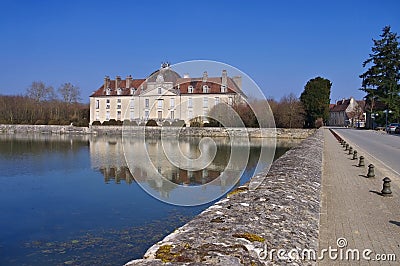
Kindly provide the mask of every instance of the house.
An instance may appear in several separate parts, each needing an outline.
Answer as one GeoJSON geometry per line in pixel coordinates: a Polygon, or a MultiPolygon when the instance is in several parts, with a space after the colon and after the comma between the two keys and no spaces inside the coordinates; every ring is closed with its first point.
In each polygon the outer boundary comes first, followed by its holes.
{"type": "Polygon", "coordinates": [[[122,80],[119,75],[113,80],[106,76],[103,83],[90,97],[90,125],[95,121],[103,122],[113,119],[120,121],[135,121],[140,125],[151,119],[156,121],[161,125],[166,121],[170,122],[178,120],[182,120],[188,125],[193,118],[200,117],[205,120],[207,115],[211,108],[219,103],[223,103],[232,104],[242,99],[241,80],[241,76],[229,77],[226,70],[222,70],[221,77],[208,77],[208,73],[205,71],[202,77],[192,78],[187,75],[181,77],[177,72],[173,71],[168,63],[163,63],[160,69],[154,72],[147,79],[133,79],[131,75],[122,80]]]}
{"type": "Polygon", "coordinates": [[[329,113],[330,114],[329,121],[329,126],[338,126],[365,127],[365,112],[364,114],[365,101],[356,101],[352,96],[348,99],[343,99],[338,101],[334,104],[330,104],[330,108],[329,113]]]}

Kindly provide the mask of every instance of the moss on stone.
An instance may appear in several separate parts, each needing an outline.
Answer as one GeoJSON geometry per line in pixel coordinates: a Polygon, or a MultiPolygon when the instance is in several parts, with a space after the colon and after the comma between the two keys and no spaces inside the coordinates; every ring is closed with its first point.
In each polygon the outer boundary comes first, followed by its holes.
{"type": "Polygon", "coordinates": [[[239,187],[234,190],[228,193],[227,196],[228,198],[236,194],[241,193],[249,190],[248,189],[247,187],[239,187]]]}
{"type": "Polygon", "coordinates": [[[173,245],[163,245],[159,247],[159,248],[156,252],[156,259],[160,259],[163,263],[170,262],[178,255],[176,254],[171,252],[172,246],[173,245]]]}
{"type": "Polygon", "coordinates": [[[238,233],[231,235],[234,237],[239,238],[243,238],[248,240],[252,242],[256,242],[254,241],[260,242],[264,242],[265,240],[264,238],[256,234],[251,234],[253,233],[244,232],[246,233],[238,233]]]}

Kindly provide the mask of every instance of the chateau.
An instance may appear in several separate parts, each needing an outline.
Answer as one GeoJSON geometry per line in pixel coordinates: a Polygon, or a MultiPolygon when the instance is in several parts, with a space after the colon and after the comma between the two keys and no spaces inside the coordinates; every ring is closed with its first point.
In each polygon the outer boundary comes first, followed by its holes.
{"type": "Polygon", "coordinates": [[[103,122],[113,119],[119,121],[134,121],[138,124],[142,124],[151,119],[155,120],[160,125],[178,120],[183,120],[188,126],[192,119],[200,117],[204,121],[206,121],[206,117],[211,108],[218,104],[223,102],[231,105],[235,102],[240,101],[243,96],[241,90],[241,76],[228,77],[227,71],[223,69],[220,77],[208,77],[208,73],[205,71],[202,77],[194,78],[190,77],[186,74],[182,77],[176,72],[172,70],[168,63],[163,63],[160,69],[154,72],[147,79],[133,79],[131,75],[127,76],[123,81],[119,75],[113,81],[106,75],[103,85],[90,96],[90,125],[95,121],[103,122]]]}

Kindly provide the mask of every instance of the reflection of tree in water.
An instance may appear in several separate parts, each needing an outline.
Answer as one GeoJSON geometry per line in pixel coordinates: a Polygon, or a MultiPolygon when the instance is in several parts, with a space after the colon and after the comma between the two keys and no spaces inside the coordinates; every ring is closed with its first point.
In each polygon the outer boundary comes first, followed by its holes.
{"type": "Polygon", "coordinates": [[[59,153],[64,154],[72,152],[77,152],[83,148],[89,146],[88,136],[74,136],[64,135],[42,134],[12,134],[14,135],[6,134],[0,134],[0,152],[2,156],[29,155],[29,154],[42,155],[46,155],[49,153],[59,153]]]}

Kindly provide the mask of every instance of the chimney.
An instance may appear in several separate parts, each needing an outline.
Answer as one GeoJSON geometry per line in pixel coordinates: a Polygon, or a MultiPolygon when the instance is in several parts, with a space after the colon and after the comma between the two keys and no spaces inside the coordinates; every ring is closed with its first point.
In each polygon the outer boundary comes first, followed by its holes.
{"type": "Polygon", "coordinates": [[[203,82],[207,82],[208,75],[207,71],[204,71],[203,74],[203,79],[202,80],[203,82]]]}
{"type": "Polygon", "coordinates": [[[227,71],[226,70],[222,70],[222,86],[227,86],[227,71]]]}
{"type": "Polygon", "coordinates": [[[132,80],[132,76],[130,75],[126,77],[126,88],[129,89],[131,85],[132,80]]]}
{"type": "Polygon", "coordinates": [[[116,76],[115,83],[115,89],[119,88],[120,83],[121,79],[121,77],[120,76],[116,76]]]}
{"type": "Polygon", "coordinates": [[[110,81],[109,76],[105,76],[104,79],[104,90],[106,90],[109,86],[109,79],[110,81]]]}

